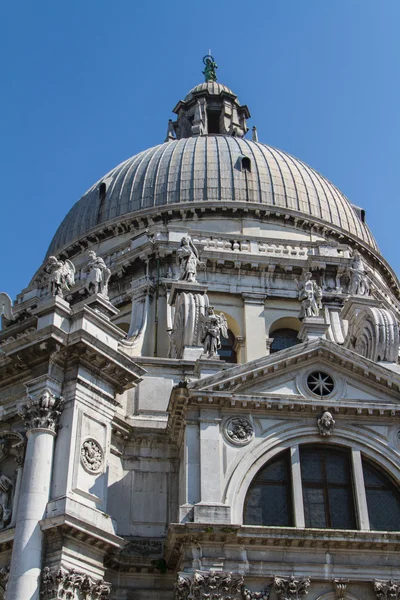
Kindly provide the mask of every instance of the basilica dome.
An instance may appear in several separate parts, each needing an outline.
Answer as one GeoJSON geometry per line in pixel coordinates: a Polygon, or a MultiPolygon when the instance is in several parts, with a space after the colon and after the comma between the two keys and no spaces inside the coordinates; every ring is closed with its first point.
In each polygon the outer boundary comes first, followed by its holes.
{"type": "MultiPolygon", "coordinates": [[[[306,217],[313,222],[332,226],[376,249],[376,244],[364,220],[363,211],[352,206],[350,202],[332,183],[301,161],[282,151],[261,143],[230,135],[209,134],[171,140],[142,152],[120,164],[92,186],[72,208],[58,229],[49,247],[48,254],[55,254],[90,231],[116,219],[121,220],[138,211],[158,212],[169,205],[203,205],[207,203],[222,203],[226,206],[238,203],[245,203],[278,209],[299,218],[306,217]]],[[[195,93],[204,91],[205,85],[195,87],[188,95],[189,101],[195,93]]],[[[211,84],[220,88],[228,89],[218,84],[211,84]]]]}

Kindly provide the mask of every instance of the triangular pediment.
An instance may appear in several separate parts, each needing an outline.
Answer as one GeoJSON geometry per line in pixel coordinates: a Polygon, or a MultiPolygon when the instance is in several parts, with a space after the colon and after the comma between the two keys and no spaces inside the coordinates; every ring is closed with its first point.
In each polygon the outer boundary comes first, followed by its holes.
{"type": "Polygon", "coordinates": [[[307,342],[265,357],[223,371],[199,381],[190,383],[188,387],[193,393],[231,393],[236,396],[247,397],[259,396],[264,397],[280,396],[288,399],[299,400],[303,398],[314,399],[315,395],[309,393],[307,386],[307,376],[315,370],[331,374],[335,384],[335,393],[329,394],[330,399],[370,403],[388,402],[396,404],[400,402],[400,373],[393,369],[365,358],[328,340],[320,339],[307,342]]]}

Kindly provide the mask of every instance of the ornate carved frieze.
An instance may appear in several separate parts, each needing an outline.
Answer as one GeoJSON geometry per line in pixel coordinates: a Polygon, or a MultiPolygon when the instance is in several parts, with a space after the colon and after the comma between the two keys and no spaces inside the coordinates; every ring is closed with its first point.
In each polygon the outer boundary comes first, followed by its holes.
{"type": "Polygon", "coordinates": [[[297,578],[293,575],[289,577],[284,577],[274,576],[274,587],[279,600],[301,600],[307,593],[311,582],[309,577],[297,578]]]}
{"type": "Polygon", "coordinates": [[[39,428],[49,429],[50,431],[57,432],[59,425],[59,421],[64,405],[64,401],[62,397],[56,397],[49,389],[45,388],[43,392],[37,397],[29,397],[29,399],[25,404],[21,406],[18,413],[24,421],[25,428],[28,430],[39,428]]]}
{"type": "Polygon", "coordinates": [[[243,576],[230,573],[216,572],[211,570],[206,572],[196,571],[192,578],[187,576],[179,575],[175,587],[175,600],[269,600],[270,591],[270,587],[266,586],[261,592],[252,592],[245,587],[243,576]]]}
{"type": "Polygon", "coordinates": [[[335,425],[335,421],[332,415],[329,411],[325,411],[322,415],[317,421],[318,426],[320,435],[324,436],[328,436],[332,435],[335,425]]]}
{"type": "Polygon", "coordinates": [[[224,433],[228,441],[236,445],[242,446],[247,444],[253,439],[254,435],[254,429],[252,424],[248,418],[239,416],[237,417],[232,417],[227,421],[225,426],[224,433]]]}
{"type": "Polygon", "coordinates": [[[67,571],[60,569],[56,572],[51,571],[50,567],[44,567],[41,574],[41,579],[40,594],[41,600],[64,600],[68,598],[79,600],[105,600],[109,598],[111,590],[111,585],[102,579],[95,581],[86,574],[77,571],[73,569],[67,571]]]}
{"type": "Polygon", "coordinates": [[[400,580],[389,579],[391,580],[374,580],[374,590],[378,600],[399,600],[400,596],[400,580]]]}
{"type": "Polygon", "coordinates": [[[102,471],[104,460],[104,455],[103,450],[101,446],[96,440],[92,438],[87,438],[83,443],[81,449],[81,463],[87,472],[91,474],[97,474],[102,471]]]}

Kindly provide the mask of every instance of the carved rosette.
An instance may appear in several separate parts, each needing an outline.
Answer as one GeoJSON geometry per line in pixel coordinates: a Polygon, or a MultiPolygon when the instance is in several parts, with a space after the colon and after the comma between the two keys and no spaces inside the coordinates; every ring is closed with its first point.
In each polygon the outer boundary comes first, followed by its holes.
{"type": "Polygon", "coordinates": [[[254,429],[252,424],[248,418],[239,416],[237,417],[232,417],[226,422],[224,430],[224,434],[228,441],[235,445],[243,446],[251,442],[254,436],[254,429]]]}
{"type": "Polygon", "coordinates": [[[395,580],[392,579],[388,580],[374,580],[374,589],[376,596],[378,600],[399,600],[400,596],[400,580],[395,580]]]}
{"type": "Polygon", "coordinates": [[[309,577],[301,578],[297,578],[293,576],[287,577],[282,577],[274,576],[274,584],[275,590],[279,600],[300,600],[308,593],[308,589],[311,582],[309,577]]]}
{"type": "Polygon", "coordinates": [[[320,435],[325,436],[331,436],[335,426],[335,421],[332,415],[329,411],[325,411],[322,415],[317,421],[318,426],[320,435]]]}
{"type": "Polygon", "coordinates": [[[92,438],[87,438],[83,443],[81,449],[81,463],[85,470],[91,474],[97,474],[102,471],[104,460],[104,455],[103,450],[101,446],[96,440],[92,438]]]}
{"type": "Polygon", "coordinates": [[[25,427],[28,431],[34,429],[47,429],[55,433],[59,430],[59,421],[64,405],[64,401],[62,397],[57,398],[47,387],[40,396],[34,398],[30,397],[28,401],[20,407],[18,413],[24,421],[25,427]]]}
{"type": "Polygon", "coordinates": [[[269,600],[270,588],[268,585],[262,592],[253,592],[245,588],[243,576],[230,573],[215,572],[211,570],[206,572],[196,571],[192,579],[179,574],[175,586],[175,600],[208,600],[212,598],[214,600],[269,600]]]}
{"type": "Polygon", "coordinates": [[[94,580],[86,574],[77,571],[73,569],[66,571],[60,568],[57,572],[51,571],[49,567],[45,567],[42,571],[41,576],[40,596],[41,600],[61,600],[67,598],[78,598],[84,600],[105,600],[109,598],[111,591],[111,585],[102,579],[94,580]]]}

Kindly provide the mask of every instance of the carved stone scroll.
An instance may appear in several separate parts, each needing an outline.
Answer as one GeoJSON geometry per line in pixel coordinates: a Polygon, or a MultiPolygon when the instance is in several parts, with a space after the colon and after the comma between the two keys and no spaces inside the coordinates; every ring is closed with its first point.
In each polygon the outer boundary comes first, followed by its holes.
{"type": "Polygon", "coordinates": [[[170,336],[170,358],[179,358],[196,359],[203,353],[202,334],[202,329],[201,324],[204,320],[209,301],[206,292],[206,287],[199,284],[191,284],[183,282],[181,283],[175,283],[171,292],[171,297],[170,302],[175,308],[173,325],[173,329],[169,332],[170,336]],[[198,349],[198,356],[192,356],[191,348],[198,349]]]}
{"type": "Polygon", "coordinates": [[[399,347],[399,327],[396,319],[392,311],[377,307],[364,307],[349,325],[349,333],[345,341],[344,346],[353,350],[362,356],[376,362],[380,361],[397,362],[399,347]]]}

